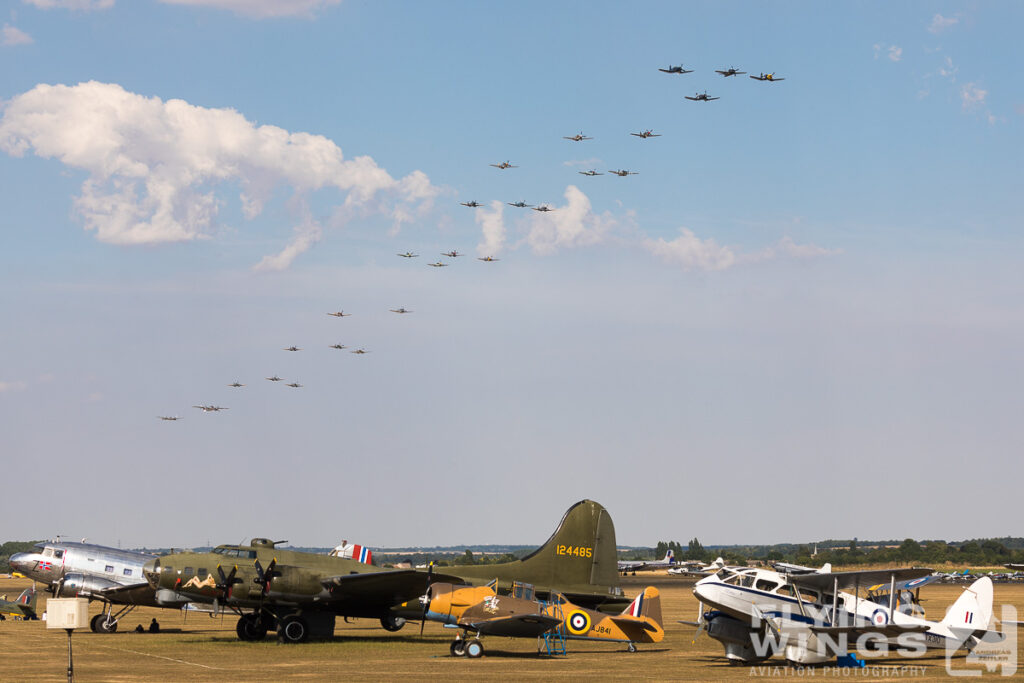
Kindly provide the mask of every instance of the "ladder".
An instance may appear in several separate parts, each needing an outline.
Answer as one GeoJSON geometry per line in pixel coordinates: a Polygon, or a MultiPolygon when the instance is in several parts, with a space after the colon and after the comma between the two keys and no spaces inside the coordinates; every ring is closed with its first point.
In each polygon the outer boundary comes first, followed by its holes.
{"type": "MultiPolygon", "coordinates": [[[[540,638],[543,639],[544,649],[547,655],[565,655],[567,651],[566,648],[566,637],[564,617],[560,602],[557,599],[547,603],[540,601],[542,612],[548,605],[552,607],[550,614],[562,622],[558,627],[541,635],[540,638]]],[[[540,646],[538,641],[538,652],[542,652],[540,646]]]]}

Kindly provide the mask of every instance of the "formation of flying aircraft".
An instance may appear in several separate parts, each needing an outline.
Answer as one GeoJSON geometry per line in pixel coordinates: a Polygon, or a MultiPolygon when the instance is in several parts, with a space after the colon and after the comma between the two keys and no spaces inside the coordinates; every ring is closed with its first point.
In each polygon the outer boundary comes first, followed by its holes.
{"type": "Polygon", "coordinates": [[[521,200],[513,203],[507,203],[508,205],[519,208],[528,208],[533,206],[525,203],[521,200]]]}
{"type": "Polygon", "coordinates": [[[431,584],[423,597],[424,609],[421,621],[430,620],[460,629],[460,633],[450,647],[451,655],[477,658],[483,654],[482,635],[521,638],[535,638],[549,633],[560,639],[570,639],[625,643],[631,653],[636,651],[635,643],[658,643],[665,637],[661,622],[660,596],[657,588],[648,587],[619,614],[612,615],[575,605],[562,595],[556,593],[543,603],[536,599],[534,585],[514,582],[510,596],[498,595],[496,580],[484,586],[456,585],[448,583],[431,584]]]}
{"type": "Polygon", "coordinates": [[[298,347],[294,346],[289,346],[291,347],[284,347],[283,350],[294,352],[301,351],[302,349],[298,347]]]}
{"type": "Polygon", "coordinates": [[[752,79],[762,81],[773,81],[771,82],[786,80],[783,78],[775,77],[774,73],[762,73],[758,76],[750,75],[749,77],[752,79]]]}
{"type": "Polygon", "coordinates": [[[726,658],[735,663],[754,663],[783,652],[786,659],[799,664],[817,664],[852,654],[861,637],[871,638],[872,643],[906,647],[968,648],[1001,635],[991,630],[993,587],[987,576],[973,583],[953,604],[940,622],[926,621],[898,601],[902,589],[920,584],[932,574],[928,568],[889,569],[831,573],[818,571],[793,575],[760,568],[726,568],[697,582],[693,590],[701,605],[702,614],[696,625],[724,645],[726,658]],[[876,588],[862,596],[861,589],[876,588]],[[714,609],[704,613],[704,604],[714,609]]]}
{"type": "Polygon", "coordinates": [[[389,308],[390,312],[401,314],[412,313],[413,311],[405,309],[404,307],[401,307],[397,309],[390,309],[389,308]]]}
{"type": "Polygon", "coordinates": [[[327,315],[340,318],[343,317],[347,317],[352,315],[353,314],[345,313],[342,311],[337,311],[335,312],[331,312],[327,313],[327,315]]]}
{"type": "Polygon", "coordinates": [[[536,207],[532,207],[534,211],[543,212],[548,212],[554,210],[552,209],[546,205],[541,205],[536,207]]]}
{"type": "Polygon", "coordinates": [[[661,136],[661,134],[654,134],[652,130],[648,129],[638,133],[630,133],[630,135],[639,137],[642,139],[661,136]]]}
{"type": "Polygon", "coordinates": [[[486,262],[492,262],[499,261],[500,259],[489,256],[485,257],[478,257],[477,260],[480,260],[486,262]]]}
{"type": "Polygon", "coordinates": [[[695,93],[695,96],[692,97],[688,96],[684,96],[686,100],[697,101],[704,101],[706,102],[716,100],[721,98],[719,97],[709,97],[706,92],[702,93],[695,93]]]}
{"type": "Polygon", "coordinates": [[[17,619],[22,619],[33,620],[38,619],[35,609],[36,603],[36,591],[34,582],[30,587],[25,589],[15,600],[11,601],[7,600],[6,596],[0,597],[0,621],[6,620],[4,615],[10,615],[17,619]]]}
{"type": "Polygon", "coordinates": [[[685,70],[682,64],[676,66],[670,65],[667,69],[659,68],[658,70],[665,73],[674,74],[681,74],[692,73],[694,70],[685,70]]]}
{"type": "Polygon", "coordinates": [[[580,142],[578,141],[590,140],[594,138],[586,136],[581,132],[576,135],[572,136],[563,136],[563,139],[580,142]]]}
{"type": "Polygon", "coordinates": [[[519,166],[512,165],[507,160],[499,164],[490,164],[490,166],[500,169],[517,168],[519,166]]]}
{"type": "Polygon", "coordinates": [[[460,202],[461,205],[472,208],[480,207],[481,205],[480,203],[475,201],[476,200],[472,200],[468,202],[460,202]]]}
{"type": "Polygon", "coordinates": [[[746,74],[746,72],[739,71],[731,66],[728,70],[716,70],[716,72],[724,77],[727,77],[746,74]]]}
{"type": "MultiPolygon", "coordinates": [[[[513,581],[532,581],[537,587],[537,596],[544,599],[560,594],[589,610],[603,605],[618,610],[626,603],[612,565],[615,555],[614,526],[606,510],[596,502],[583,500],[569,508],[555,532],[545,544],[521,560],[499,564],[446,567],[443,576],[424,571],[385,569],[340,556],[320,555],[281,548],[277,542],[258,538],[245,545],[220,545],[208,553],[180,552],[149,559],[143,573],[152,588],[181,600],[227,608],[239,615],[235,633],[244,641],[260,640],[274,627],[283,643],[301,642],[311,637],[331,637],[336,616],[378,618],[387,630],[399,630],[407,617],[419,618],[424,608],[419,599],[433,581],[456,584],[479,583],[497,579],[497,593],[509,591],[513,581]]],[[[576,629],[586,634],[578,620],[576,629]]]]}
{"type": "Polygon", "coordinates": [[[218,412],[222,410],[227,410],[230,408],[213,405],[193,405],[192,407],[200,409],[204,412],[218,412]]]}
{"type": "Polygon", "coordinates": [[[235,382],[228,384],[227,386],[235,388],[239,388],[247,385],[235,381],[235,382]]]}
{"type": "Polygon", "coordinates": [[[578,171],[578,173],[584,175],[588,176],[592,176],[603,175],[603,173],[597,172],[595,171],[597,170],[589,170],[587,171],[578,171]]]}
{"type": "Polygon", "coordinates": [[[398,253],[397,255],[401,257],[407,258],[411,258],[418,257],[418,254],[415,254],[411,252],[407,252],[403,253],[398,253]]]}
{"type": "Polygon", "coordinates": [[[454,258],[464,255],[454,250],[441,254],[444,256],[454,258]]]}
{"type": "Polygon", "coordinates": [[[639,173],[626,170],[610,170],[609,173],[622,177],[630,175],[635,175],[639,173]]]}
{"type": "Polygon", "coordinates": [[[176,421],[181,419],[183,419],[178,416],[157,416],[160,420],[167,421],[176,421]]]}
{"type": "Polygon", "coordinates": [[[431,263],[427,264],[433,267],[446,267],[448,264],[439,261],[431,263]]]}

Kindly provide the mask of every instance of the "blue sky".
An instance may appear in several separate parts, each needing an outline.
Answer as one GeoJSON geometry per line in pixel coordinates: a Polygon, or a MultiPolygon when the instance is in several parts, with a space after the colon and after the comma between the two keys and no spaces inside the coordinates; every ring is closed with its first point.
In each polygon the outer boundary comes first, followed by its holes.
{"type": "Polygon", "coordinates": [[[347,537],[368,545],[540,542],[571,503],[587,496],[609,508],[624,544],[699,537],[705,544],[1018,534],[1022,314],[1020,157],[1024,103],[1017,3],[425,3],[238,0],[28,0],[6,2],[0,22],[0,331],[0,417],[10,490],[1,505],[8,537],[81,536],[123,544],[186,545],[261,535],[323,546],[347,537]],[[773,84],[716,75],[728,66],[786,78],[773,84]],[[555,208],[549,215],[506,206],[518,199],[555,208]],[[695,73],[668,76],[656,69],[681,62],[695,73]],[[362,357],[327,348],[333,342],[371,351],[362,357]],[[683,99],[704,90],[722,99],[707,104],[683,99]],[[263,380],[274,373],[304,386],[294,389],[263,380]],[[203,414],[193,404],[218,404],[230,410],[203,414]],[[628,134],[645,128],[662,135],[645,141],[628,134]],[[581,131],[595,139],[577,143],[562,139],[581,131]]]}

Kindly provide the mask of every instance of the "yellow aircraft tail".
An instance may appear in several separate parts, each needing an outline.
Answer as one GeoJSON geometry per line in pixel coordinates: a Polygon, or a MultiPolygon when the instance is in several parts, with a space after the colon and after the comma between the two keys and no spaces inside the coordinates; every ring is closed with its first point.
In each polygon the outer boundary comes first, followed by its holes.
{"type": "Polygon", "coordinates": [[[664,637],[664,631],[662,625],[662,614],[660,602],[660,593],[656,587],[649,586],[620,614],[612,618],[616,625],[620,628],[635,642],[660,642],[664,637]]]}

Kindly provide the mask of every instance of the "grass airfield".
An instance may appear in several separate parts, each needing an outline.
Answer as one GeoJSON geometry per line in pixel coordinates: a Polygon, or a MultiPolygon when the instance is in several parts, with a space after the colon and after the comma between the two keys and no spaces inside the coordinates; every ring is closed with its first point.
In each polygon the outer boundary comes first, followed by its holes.
{"type": "MultiPolygon", "coordinates": [[[[418,624],[411,623],[397,633],[384,632],[376,621],[365,619],[337,623],[334,641],[279,646],[273,636],[260,643],[243,643],[236,638],[234,616],[216,617],[141,607],[121,621],[117,634],[103,635],[76,630],[73,641],[76,681],[247,681],[371,679],[447,680],[545,680],[563,678],[576,681],[646,679],[693,681],[732,681],[779,677],[872,680],[948,680],[943,652],[930,650],[925,657],[910,659],[891,657],[869,661],[868,669],[843,671],[830,668],[803,670],[788,668],[780,657],[762,666],[731,666],[725,662],[720,644],[705,635],[693,643],[694,628],[676,623],[678,619],[695,620],[698,606],[692,592],[693,580],[672,577],[660,572],[623,579],[624,588],[631,597],[647,584],[660,588],[666,639],[657,645],[638,645],[638,652],[630,655],[622,645],[568,641],[568,656],[538,657],[535,639],[484,638],[485,656],[476,660],[449,656],[448,647],[456,632],[428,622],[420,639],[418,624]],[[163,628],[160,634],[134,633],[137,624],[147,625],[155,616],[163,628]]],[[[44,621],[8,621],[0,622],[0,681],[66,681],[67,643],[65,631],[47,629],[44,621]]],[[[929,620],[938,620],[963,589],[962,585],[930,585],[921,592],[929,620]]],[[[1024,618],[1024,584],[995,584],[996,615],[1001,604],[1013,604],[1024,618]]],[[[23,579],[0,579],[0,593],[15,596],[30,583],[23,579]]],[[[99,603],[92,604],[91,615],[99,612],[99,603]]],[[[985,680],[1001,678],[996,674],[985,674],[985,680]]],[[[40,611],[46,599],[40,596],[40,611]]]]}

